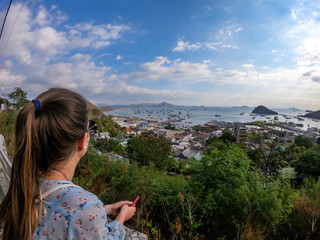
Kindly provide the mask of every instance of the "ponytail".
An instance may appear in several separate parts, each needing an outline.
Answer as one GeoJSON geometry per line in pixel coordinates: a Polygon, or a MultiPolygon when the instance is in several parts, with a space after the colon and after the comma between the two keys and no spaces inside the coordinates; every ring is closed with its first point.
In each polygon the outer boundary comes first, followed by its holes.
{"type": "Polygon", "coordinates": [[[39,215],[35,200],[35,190],[39,188],[39,183],[37,179],[38,174],[36,164],[36,160],[37,158],[35,149],[39,149],[39,143],[36,129],[35,108],[33,103],[28,103],[19,113],[16,123],[16,130],[15,134],[16,138],[15,147],[15,151],[11,173],[11,178],[8,193],[1,204],[0,209],[0,218],[3,225],[3,239],[24,239],[29,240],[36,228],[39,220],[39,215]]]}

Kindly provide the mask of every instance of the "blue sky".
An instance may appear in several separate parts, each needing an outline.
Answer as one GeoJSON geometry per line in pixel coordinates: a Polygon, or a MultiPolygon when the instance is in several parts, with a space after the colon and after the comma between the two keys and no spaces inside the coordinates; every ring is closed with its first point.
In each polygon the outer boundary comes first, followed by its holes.
{"type": "MultiPolygon", "coordinates": [[[[176,104],[191,105],[226,106],[242,105],[255,106],[262,104],[271,107],[297,107],[303,109],[320,110],[320,2],[311,0],[200,0],[94,0],[90,1],[78,0],[63,0],[51,1],[29,0],[23,6],[23,2],[13,1],[0,44],[0,77],[8,93],[17,85],[26,91],[30,99],[51,87],[64,87],[76,90],[94,103],[115,104],[122,104],[165,101],[176,104]]],[[[9,1],[1,3],[1,20],[9,1]]]]}

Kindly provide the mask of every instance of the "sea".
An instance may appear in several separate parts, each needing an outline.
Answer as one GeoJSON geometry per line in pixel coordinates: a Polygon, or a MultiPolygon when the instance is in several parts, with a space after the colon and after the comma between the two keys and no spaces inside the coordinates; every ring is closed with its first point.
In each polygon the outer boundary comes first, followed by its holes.
{"type": "Polygon", "coordinates": [[[277,122],[298,124],[300,130],[306,130],[310,127],[315,127],[320,129],[320,122],[319,120],[302,117],[308,112],[307,111],[293,108],[287,109],[273,108],[271,109],[279,114],[277,115],[261,115],[251,114],[254,108],[248,107],[225,107],[185,106],[170,106],[168,107],[127,107],[117,108],[111,111],[105,112],[106,115],[110,115],[122,117],[135,117],[139,118],[143,121],[168,122],[172,123],[174,125],[179,125],[182,127],[191,127],[197,125],[204,124],[208,122],[216,121],[250,123],[256,121],[264,121],[272,123],[277,122]]]}

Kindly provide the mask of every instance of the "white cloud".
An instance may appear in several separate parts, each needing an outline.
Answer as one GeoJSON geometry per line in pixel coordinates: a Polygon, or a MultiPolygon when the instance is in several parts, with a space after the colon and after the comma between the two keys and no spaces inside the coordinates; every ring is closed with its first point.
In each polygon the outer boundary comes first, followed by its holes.
{"type": "Polygon", "coordinates": [[[69,26],[69,41],[70,39],[69,47],[70,49],[79,48],[92,47],[96,49],[109,46],[112,42],[112,41],[120,38],[122,33],[130,30],[131,28],[126,25],[113,25],[109,24],[101,25],[94,25],[90,23],[80,23],[73,26],[69,26]]]}
{"type": "Polygon", "coordinates": [[[213,61],[209,60],[203,60],[202,62],[206,64],[209,64],[213,61]]]}
{"type": "Polygon", "coordinates": [[[201,48],[201,45],[198,43],[190,44],[188,41],[184,42],[183,40],[179,40],[178,42],[177,40],[177,45],[173,50],[174,52],[177,51],[179,52],[187,50],[193,50],[201,48]]]}
{"type": "Polygon", "coordinates": [[[212,11],[212,7],[210,6],[204,6],[203,8],[192,16],[191,15],[191,19],[197,19],[197,18],[205,16],[211,13],[212,11]]]}
{"type": "Polygon", "coordinates": [[[311,1],[301,1],[301,3],[296,6],[292,11],[296,17],[300,21],[295,21],[296,24],[288,26],[286,30],[284,31],[284,35],[288,37],[288,40],[292,42],[293,46],[296,51],[298,55],[298,59],[300,60],[300,65],[303,61],[306,64],[317,64],[320,51],[319,38],[320,40],[320,27],[319,16],[320,6],[318,3],[311,1]]]}
{"type": "Polygon", "coordinates": [[[177,45],[174,49],[173,47],[173,52],[180,52],[194,50],[204,49],[217,50],[223,48],[229,48],[238,49],[239,47],[235,44],[232,42],[234,34],[239,32],[243,30],[243,28],[241,27],[229,26],[226,27],[221,29],[215,34],[215,40],[217,41],[211,41],[191,43],[189,41],[185,41],[181,39],[177,40],[177,45]]]}
{"type": "Polygon", "coordinates": [[[25,78],[26,77],[21,74],[16,75],[9,70],[7,69],[0,69],[0,75],[2,79],[4,82],[6,88],[13,88],[21,85],[25,79],[25,78]]]}
{"type": "Polygon", "coordinates": [[[50,24],[53,20],[53,17],[49,14],[48,13],[46,9],[42,6],[38,7],[40,8],[35,19],[35,21],[38,25],[42,26],[46,26],[50,24]]]}
{"type": "Polygon", "coordinates": [[[195,43],[191,43],[188,41],[179,40],[177,41],[177,45],[173,50],[173,52],[181,52],[191,50],[205,49],[216,50],[224,48],[229,48],[238,49],[238,46],[231,44],[227,44],[221,41],[219,42],[212,42],[198,43],[200,42],[195,43]]]}
{"type": "Polygon", "coordinates": [[[53,86],[58,86],[72,88],[87,94],[101,93],[105,86],[105,79],[111,68],[104,66],[98,66],[92,59],[91,55],[80,53],[70,55],[70,50],[82,50],[85,48],[101,48],[111,44],[121,37],[123,33],[128,31],[131,27],[124,25],[113,25],[109,24],[101,25],[94,25],[91,23],[82,23],[70,26],[63,30],[58,30],[57,25],[68,18],[56,6],[52,7],[48,10],[41,5],[36,13],[32,14],[26,4],[22,9],[11,33],[10,39],[6,45],[9,32],[22,5],[19,3],[11,6],[2,40],[0,43],[0,51],[4,61],[0,62],[1,76],[5,81],[5,88],[7,89],[18,86],[29,92],[38,93],[53,86]]]}
{"type": "Polygon", "coordinates": [[[208,63],[193,63],[182,61],[179,59],[172,62],[166,57],[160,56],[155,58],[155,62],[148,62],[140,65],[141,70],[127,74],[118,75],[114,75],[108,79],[111,81],[121,80],[130,81],[153,81],[161,79],[166,79],[174,81],[180,81],[189,80],[194,81],[205,78],[210,78],[211,70],[210,71],[208,63]]]}
{"type": "Polygon", "coordinates": [[[224,28],[221,28],[216,34],[216,36],[215,36],[217,40],[222,40],[224,41],[232,39],[234,35],[234,33],[237,33],[243,30],[243,28],[241,27],[236,27],[231,25],[224,28]]]}
{"type": "Polygon", "coordinates": [[[291,15],[293,19],[297,19],[297,17],[294,9],[291,10],[291,15]]]}
{"type": "Polygon", "coordinates": [[[68,18],[56,8],[52,8],[49,12],[45,7],[40,6],[34,17],[29,8],[25,5],[22,9],[20,3],[12,5],[6,24],[5,30],[3,34],[3,41],[0,42],[0,50],[3,56],[13,58],[18,64],[39,66],[44,65],[58,57],[65,55],[71,50],[85,48],[89,47],[98,49],[108,46],[121,37],[122,33],[129,31],[130,27],[126,25],[113,25],[109,24],[101,25],[94,25],[90,23],[80,23],[73,26],[69,26],[67,31],[60,31],[52,25],[59,25],[61,21],[65,20],[68,18]],[[20,16],[15,23],[16,16],[21,8],[20,16]],[[9,41],[7,41],[11,28],[12,30],[9,41]]]}
{"type": "Polygon", "coordinates": [[[118,61],[122,59],[122,56],[121,55],[117,55],[116,57],[116,61],[117,59],[118,61]]]}
{"type": "Polygon", "coordinates": [[[247,68],[254,68],[254,65],[252,64],[243,64],[242,67],[247,68]]]}

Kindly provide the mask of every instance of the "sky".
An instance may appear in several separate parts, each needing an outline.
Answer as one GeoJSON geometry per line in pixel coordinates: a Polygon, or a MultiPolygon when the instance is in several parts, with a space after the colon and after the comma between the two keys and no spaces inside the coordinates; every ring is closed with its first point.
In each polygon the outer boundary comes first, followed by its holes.
{"type": "MultiPolygon", "coordinates": [[[[4,83],[5,93],[10,93],[14,87],[19,87],[26,91],[30,100],[51,87],[62,87],[71,89],[80,93],[92,103],[108,105],[116,104],[151,103],[167,102],[180,105],[229,106],[253,106],[261,105],[284,108],[295,107],[302,109],[320,110],[320,2],[312,0],[111,0],[60,0],[52,1],[36,0],[14,1],[11,6],[0,42],[0,80],[4,83]]],[[[2,23],[9,0],[0,2],[0,18],[2,23]]]]}

